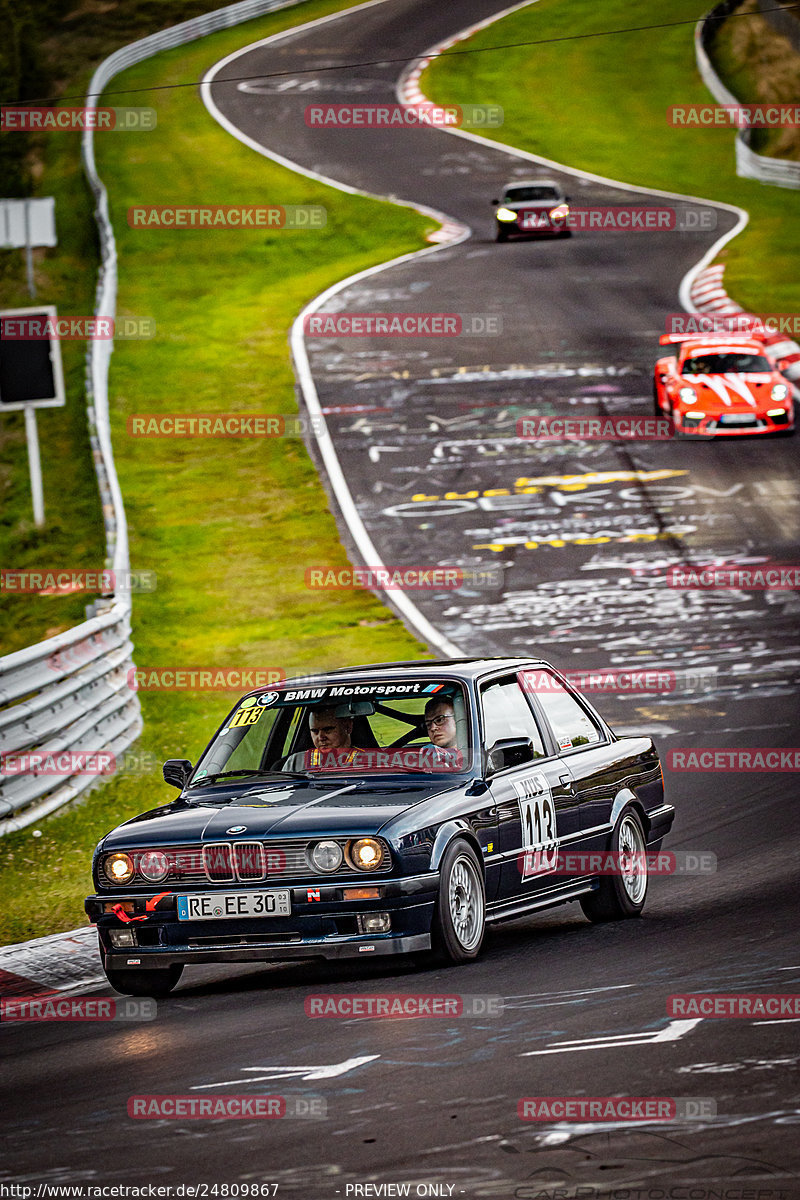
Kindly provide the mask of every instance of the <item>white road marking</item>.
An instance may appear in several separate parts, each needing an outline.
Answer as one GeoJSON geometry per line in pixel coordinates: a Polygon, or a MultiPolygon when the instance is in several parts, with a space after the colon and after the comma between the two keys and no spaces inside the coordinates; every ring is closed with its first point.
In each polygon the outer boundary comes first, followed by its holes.
{"type": "Polygon", "coordinates": [[[189,1089],[203,1091],[213,1088],[261,1082],[269,1080],[283,1080],[295,1077],[304,1080],[317,1080],[338,1077],[380,1057],[379,1055],[368,1055],[349,1059],[337,1064],[313,1066],[286,1066],[242,1067],[243,1071],[258,1073],[249,1077],[210,1084],[194,1085],[189,1089]]]}
{"type": "Polygon", "coordinates": [[[554,1043],[548,1049],[523,1052],[519,1057],[544,1055],[587,1050],[604,1049],[646,1044],[654,1044],[678,1040],[696,1026],[703,1018],[684,1020],[673,1020],[662,1030],[650,1033],[631,1032],[626,1034],[612,1035],[554,1043]]]}

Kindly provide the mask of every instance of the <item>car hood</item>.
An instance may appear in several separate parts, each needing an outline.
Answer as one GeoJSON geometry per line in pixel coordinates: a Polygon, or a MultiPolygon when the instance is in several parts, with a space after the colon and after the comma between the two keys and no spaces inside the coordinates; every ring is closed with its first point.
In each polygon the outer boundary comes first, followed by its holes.
{"type": "Polygon", "coordinates": [[[169,806],[152,810],[125,822],[107,835],[102,844],[103,850],[128,849],[149,845],[172,845],[220,841],[229,837],[251,839],[374,833],[404,811],[465,784],[464,778],[385,783],[354,781],[341,777],[335,780],[289,780],[285,783],[253,784],[206,788],[192,792],[169,806]]]}
{"type": "Polygon", "coordinates": [[[771,390],[778,380],[770,374],[760,373],[728,373],[721,375],[695,375],[681,377],[681,385],[693,388],[697,395],[697,400],[690,403],[690,407],[696,404],[702,404],[706,409],[723,413],[728,411],[747,412],[761,411],[765,404],[773,405],[771,398],[771,390]]]}

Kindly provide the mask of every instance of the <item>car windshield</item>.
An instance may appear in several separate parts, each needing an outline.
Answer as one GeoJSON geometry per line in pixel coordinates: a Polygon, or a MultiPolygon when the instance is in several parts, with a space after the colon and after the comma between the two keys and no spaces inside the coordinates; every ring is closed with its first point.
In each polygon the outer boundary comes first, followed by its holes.
{"type": "Polygon", "coordinates": [[[552,186],[521,186],[506,189],[504,199],[506,203],[514,203],[522,201],[556,201],[562,199],[559,190],[552,186]]]}
{"type": "Polygon", "coordinates": [[[767,357],[752,353],[712,353],[688,358],[683,362],[682,375],[741,373],[768,373],[773,370],[767,357]]]}
{"type": "Polygon", "coordinates": [[[422,679],[409,682],[388,679],[384,682],[343,681],[304,686],[289,682],[278,690],[245,697],[230,715],[202,757],[192,777],[191,787],[201,787],[224,777],[245,780],[259,774],[275,780],[330,774],[365,775],[453,773],[468,771],[473,759],[467,701],[463,685],[455,681],[422,679]]]}

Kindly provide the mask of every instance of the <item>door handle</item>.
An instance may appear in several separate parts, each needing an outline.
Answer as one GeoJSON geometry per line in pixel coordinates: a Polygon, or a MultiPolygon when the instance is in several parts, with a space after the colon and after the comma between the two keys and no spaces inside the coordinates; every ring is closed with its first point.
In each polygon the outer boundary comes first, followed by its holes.
{"type": "Polygon", "coordinates": [[[574,786],[573,777],[569,774],[560,774],[557,781],[568,790],[573,790],[574,786]]]}

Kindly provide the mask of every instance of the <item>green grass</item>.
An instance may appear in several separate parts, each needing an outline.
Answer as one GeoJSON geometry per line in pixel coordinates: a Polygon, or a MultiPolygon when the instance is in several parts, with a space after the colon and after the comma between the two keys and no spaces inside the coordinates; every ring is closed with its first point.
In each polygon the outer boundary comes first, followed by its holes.
{"type": "MultiPolygon", "coordinates": [[[[118,342],[112,360],[110,398],[115,459],[129,519],[132,567],[157,572],[157,590],[134,596],[133,631],[137,667],[209,666],[300,671],[426,655],[424,650],[378,600],[366,592],[308,592],[303,581],[307,565],[347,562],[321,485],[301,441],[284,439],[136,440],[125,433],[128,415],[145,412],[224,412],[297,413],[286,337],[294,317],[306,301],[343,276],[421,246],[432,222],[407,209],[345,195],[282,169],[244,147],[216,126],[191,86],[157,93],[158,127],[154,132],[96,138],[99,172],[109,187],[120,261],[119,314],[154,317],[158,334],[153,340],[118,342]],[[130,204],[323,203],[329,222],[321,232],[129,229],[125,214],[130,204]]],[[[174,796],[151,764],[173,755],[195,760],[234,699],[231,694],[141,693],[145,731],[135,751],[146,760],[142,772],[117,775],[74,808],[43,821],[38,839],[30,828],[0,839],[0,941],[7,942],[73,927],[85,921],[81,902],[90,889],[89,860],[95,841],[118,822],[174,796]]],[[[113,83],[114,90],[196,80],[219,58],[238,46],[296,22],[300,13],[292,9],[138,65],[113,83]]],[[[344,6],[327,0],[302,9],[309,18],[344,6]]],[[[114,104],[143,103],[141,96],[121,97],[114,104]]]]}
{"type": "Polygon", "coordinates": [[[726,262],[725,287],[744,308],[764,312],[797,312],[800,307],[800,288],[796,266],[800,244],[800,195],[795,191],[770,187],[736,177],[733,131],[722,127],[691,131],[667,125],[667,106],[714,103],[697,73],[693,45],[694,21],[709,8],[705,0],[651,0],[645,9],[632,9],[628,0],[570,0],[543,0],[492,25],[456,50],[534,41],[544,43],[469,55],[444,54],[423,74],[422,91],[439,103],[491,103],[503,105],[506,123],[491,138],[563,163],[623,181],[740,205],[751,213],[748,228],[721,251],[720,260],[726,262]],[[683,21],[687,24],[639,32],[547,41],[641,25],[683,21]]]}

